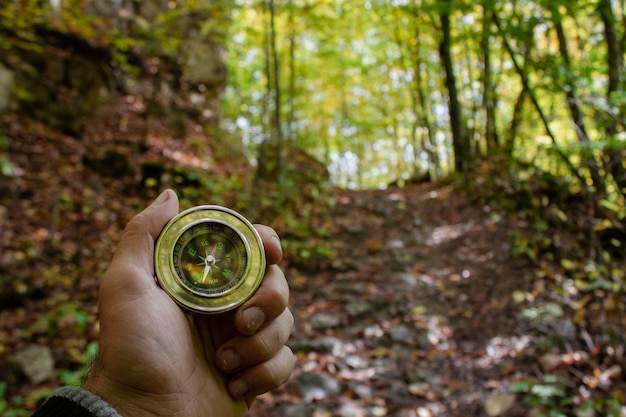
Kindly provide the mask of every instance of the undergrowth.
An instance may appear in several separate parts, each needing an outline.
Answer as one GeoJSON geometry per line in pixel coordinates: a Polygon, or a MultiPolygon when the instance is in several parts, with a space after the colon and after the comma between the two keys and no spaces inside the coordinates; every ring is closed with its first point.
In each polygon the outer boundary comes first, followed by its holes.
{"type": "Polygon", "coordinates": [[[623,251],[626,240],[626,205],[621,194],[598,195],[593,189],[582,190],[566,176],[553,174],[530,164],[507,161],[486,163],[462,183],[465,190],[476,198],[475,203],[488,205],[508,213],[508,220],[514,230],[513,254],[531,259],[537,271],[533,291],[513,293],[515,301],[526,306],[520,318],[529,322],[537,334],[533,339],[541,360],[545,359],[536,380],[524,380],[512,386],[510,391],[522,394],[526,402],[532,406],[538,416],[620,416],[625,410],[620,406],[626,399],[626,388],[622,367],[625,357],[626,336],[623,330],[626,325],[626,258],[623,251]]]}

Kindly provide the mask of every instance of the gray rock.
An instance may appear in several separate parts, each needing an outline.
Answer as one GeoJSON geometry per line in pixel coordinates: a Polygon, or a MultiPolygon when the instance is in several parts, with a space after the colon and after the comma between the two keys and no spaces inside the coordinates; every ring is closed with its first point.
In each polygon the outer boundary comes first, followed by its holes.
{"type": "Polygon", "coordinates": [[[326,336],[315,339],[295,340],[289,342],[288,344],[291,349],[296,352],[305,352],[330,353],[337,356],[343,353],[344,349],[344,342],[338,338],[329,336],[326,336]]]}
{"type": "Polygon", "coordinates": [[[54,375],[55,369],[55,364],[51,349],[46,346],[30,346],[12,355],[11,361],[29,380],[32,384],[39,384],[49,379],[54,375]]]}
{"type": "Polygon", "coordinates": [[[310,318],[310,322],[312,329],[317,330],[322,330],[331,328],[335,327],[341,323],[340,318],[336,314],[322,313],[316,313],[310,318]]]}
{"type": "Polygon", "coordinates": [[[416,331],[404,325],[399,325],[388,330],[388,334],[393,342],[398,343],[413,344],[415,339],[416,331]]]}
{"type": "Polygon", "coordinates": [[[340,392],[340,384],[335,378],[328,374],[308,372],[301,375],[298,381],[298,387],[304,402],[318,401],[336,395],[340,392]]]}
{"type": "Polygon", "coordinates": [[[345,306],[345,310],[348,315],[349,316],[354,318],[362,316],[372,312],[375,306],[370,302],[366,300],[358,300],[350,302],[345,306]]]}

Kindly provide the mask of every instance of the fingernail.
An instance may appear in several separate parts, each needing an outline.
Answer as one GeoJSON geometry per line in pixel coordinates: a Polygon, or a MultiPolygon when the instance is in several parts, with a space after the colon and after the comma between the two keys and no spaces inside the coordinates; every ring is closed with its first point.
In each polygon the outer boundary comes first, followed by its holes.
{"type": "Polygon", "coordinates": [[[165,190],[156,198],[158,199],[154,200],[153,205],[159,205],[164,203],[170,199],[170,194],[169,190],[165,190]]]}
{"type": "Polygon", "coordinates": [[[240,361],[238,356],[235,351],[231,349],[227,349],[222,352],[220,356],[223,371],[232,371],[240,366],[240,361]]]}
{"type": "Polygon", "coordinates": [[[244,326],[249,334],[253,334],[264,324],[265,318],[265,313],[260,308],[256,307],[251,307],[243,311],[242,316],[244,326]]]}
{"type": "Polygon", "coordinates": [[[232,395],[235,397],[243,397],[248,391],[248,386],[246,382],[244,380],[240,379],[235,379],[229,384],[231,396],[232,395]]]}
{"type": "Polygon", "coordinates": [[[272,234],[271,237],[272,240],[276,241],[279,246],[281,246],[281,241],[278,235],[274,234],[272,234]]]}

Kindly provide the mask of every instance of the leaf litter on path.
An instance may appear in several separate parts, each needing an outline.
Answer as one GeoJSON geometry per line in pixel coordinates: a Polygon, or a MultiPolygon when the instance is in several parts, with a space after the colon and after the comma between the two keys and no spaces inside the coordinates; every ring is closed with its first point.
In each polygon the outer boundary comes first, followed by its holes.
{"type": "Polygon", "coordinates": [[[518,320],[519,308],[512,295],[516,291],[526,291],[532,284],[532,265],[510,254],[511,229],[502,217],[485,208],[469,204],[465,196],[453,194],[450,187],[434,184],[423,184],[406,188],[376,191],[341,191],[333,215],[333,234],[328,240],[337,253],[331,268],[302,272],[293,267],[287,268],[287,275],[292,284],[292,309],[297,320],[290,344],[299,359],[293,378],[282,388],[259,399],[249,412],[252,417],[306,415],[353,416],[486,416],[504,409],[509,416],[524,416],[527,410],[520,399],[506,392],[511,383],[534,370],[525,351],[528,346],[524,324],[518,320]]]}

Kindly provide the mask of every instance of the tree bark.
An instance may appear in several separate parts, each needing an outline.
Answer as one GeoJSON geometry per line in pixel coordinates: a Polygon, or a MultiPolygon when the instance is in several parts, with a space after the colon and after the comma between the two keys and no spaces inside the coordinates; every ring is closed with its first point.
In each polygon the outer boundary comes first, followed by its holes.
{"type": "Polygon", "coordinates": [[[505,155],[510,156],[512,155],[515,143],[515,138],[517,137],[522,120],[522,111],[526,100],[528,95],[528,91],[524,86],[519,94],[515,104],[512,119],[510,126],[508,139],[503,147],[504,153],[505,155]]]}
{"type": "MultiPolygon", "coordinates": [[[[396,43],[401,51],[400,65],[408,70],[413,69],[413,76],[408,84],[411,103],[411,111],[413,115],[413,122],[411,126],[411,141],[413,149],[413,159],[412,176],[417,177],[422,175],[423,168],[420,162],[420,152],[425,152],[428,157],[428,170],[433,178],[439,178],[442,174],[440,159],[437,153],[433,124],[430,117],[431,112],[423,79],[422,68],[423,61],[421,57],[420,26],[419,18],[420,10],[415,0],[413,0],[409,12],[412,24],[412,37],[415,41],[413,45],[409,45],[402,38],[398,30],[400,26],[400,20],[396,15],[396,23],[394,33],[396,43]],[[419,134],[420,127],[424,129],[425,133],[419,134]]],[[[393,7],[394,12],[397,12],[397,8],[393,7]]]]}
{"type": "Polygon", "coordinates": [[[566,75],[566,84],[564,89],[569,110],[576,129],[576,133],[579,141],[585,145],[581,156],[583,163],[589,172],[591,178],[596,191],[600,196],[606,193],[605,183],[600,173],[598,164],[593,155],[588,155],[587,147],[589,147],[590,141],[584,121],[583,113],[579,105],[579,99],[576,93],[576,86],[571,73],[571,61],[568,50],[568,43],[562,23],[562,17],[556,7],[552,7],[553,22],[557,35],[560,53],[565,67],[566,75]]]}
{"type": "MultiPolygon", "coordinates": [[[[461,105],[458,96],[456,84],[456,77],[454,71],[451,53],[451,35],[450,14],[447,6],[445,10],[441,12],[440,17],[442,36],[439,47],[439,52],[443,65],[445,73],[446,85],[449,97],[449,106],[450,124],[452,133],[455,171],[463,173],[468,172],[470,164],[470,149],[468,136],[463,124],[463,119],[461,105]]],[[[449,6],[450,2],[445,0],[444,2],[449,6]]]]}
{"type": "MultiPolygon", "coordinates": [[[[611,4],[610,0],[599,0],[598,8],[603,22],[607,52],[608,81],[607,94],[607,102],[611,101],[612,95],[621,89],[621,83],[622,75],[624,71],[623,46],[622,42],[619,38],[615,22],[616,20],[611,4]]],[[[607,172],[610,172],[621,193],[623,198],[626,199],[626,169],[624,166],[624,161],[626,154],[623,150],[611,148],[610,146],[605,149],[605,165],[607,172]]],[[[614,119],[606,123],[605,131],[606,137],[610,138],[618,133],[618,124],[614,119]]]]}
{"type": "Polygon", "coordinates": [[[275,12],[274,0],[261,0],[264,4],[264,10],[268,15],[265,30],[265,73],[267,81],[266,88],[266,94],[263,111],[266,128],[266,133],[262,142],[259,147],[257,159],[257,168],[251,200],[251,210],[255,211],[260,208],[261,196],[266,193],[268,187],[279,186],[278,192],[282,197],[281,176],[283,168],[282,153],[283,137],[281,123],[281,95],[279,75],[279,60],[276,41],[275,12]]]}
{"type": "Polygon", "coordinates": [[[492,21],[491,16],[494,12],[485,6],[483,6],[483,30],[481,42],[482,46],[483,58],[483,106],[485,110],[485,134],[487,146],[487,151],[489,156],[493,155],[496,150],[500,147],[500,143],[496,126],[496,112],[495,114],[496,103],[495,88],[493,80],[493,75],[491,65],[491,56],[490,39],[492,34],[491,25],[492,21]]]}

